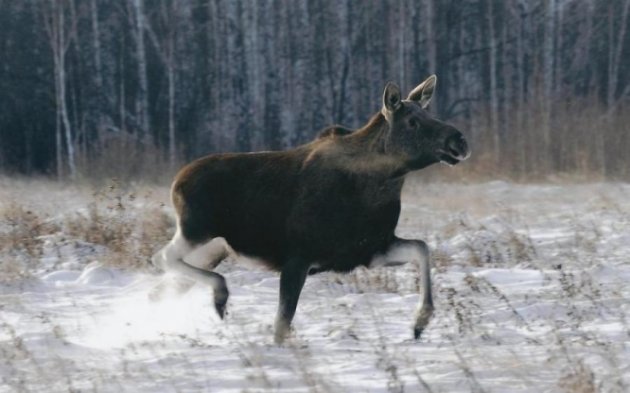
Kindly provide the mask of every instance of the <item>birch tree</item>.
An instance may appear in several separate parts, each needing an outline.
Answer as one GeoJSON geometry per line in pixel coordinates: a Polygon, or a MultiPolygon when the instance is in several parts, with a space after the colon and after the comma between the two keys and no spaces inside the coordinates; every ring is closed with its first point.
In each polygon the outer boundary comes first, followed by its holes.
{"type": "Polygon", "coordinates": [[[136,115],[139,122],[140,140],[144,142],[149,141],[150,137],[151,127],[149,110],[147,70],[147,64],[145,43],[144,39],[145,35],[145,19],[144,0],[130,0],[132,8],[130,15],[133,15],[132,34],[135,40],[137,67],[139,87],[139,92],[136,104],[136,115]]]}
{"type": "Polygon", "coordinates": [[[73,134],[68,112],[66,92],[66,54],[72,43],[76,29],[76,20],[66,21],[66,8],[73,5],[71,1],[61,1],[51,0],[46,4],[41,6],[42,18],[48,37],[54,65],[55,97],[57,112],[56,143],[57,157],[57,176],[62,177],[62,127],[65,139],[67,159],[70,177],[74,179],[77,173],[73,134]]]}

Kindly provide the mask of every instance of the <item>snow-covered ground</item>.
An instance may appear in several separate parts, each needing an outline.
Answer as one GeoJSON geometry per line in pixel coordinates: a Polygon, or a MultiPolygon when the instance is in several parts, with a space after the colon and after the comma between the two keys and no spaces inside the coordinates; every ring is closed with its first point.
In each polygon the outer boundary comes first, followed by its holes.
{"type": "Polygon", "coordinates": [[[149,294],[164,277],[125,261],[154,251],[172,227],[145,217],[168,211],[166,189],[139,186],[96,193],[90,188],[0,179],[1,236],[5,238],[0,257],[0,392],[26,391],[71,392],[246,392],[267,391],[292,392],[630,392],[630,222],[630,186],[625,184],[519,185],[502,182],[464,185],[428,184],[411,180],[405,187],[398,235],[426,239],[433,250],[436,314],[419,342],[412,340],[412,322],[418,298],[418,275],[412,266],[357,271],[348,275],[326,273],[309,277],[299,303],[293,336],[282,348],[273,344],[272,325],[277,304],[278,275],[229,260],[217,268],[227,279],[231,294],[225,322],[214,313],[210,290],[198,285],[182,296],[170,290],[161,300],[151,300],[149,294]],[[115,236],[127,236],[130,243],[152,242],[157,244],[125,246],[115,236]],[[109,231],[100,245],[99,235],[88,231],[109,231]],[[33,245],[24,237],[31,232],[36,239],[33,245]],[[35,222],[20,226],[19,219],[35,222]],[[108,217],[119,225],[111,229],[108,217]]]}

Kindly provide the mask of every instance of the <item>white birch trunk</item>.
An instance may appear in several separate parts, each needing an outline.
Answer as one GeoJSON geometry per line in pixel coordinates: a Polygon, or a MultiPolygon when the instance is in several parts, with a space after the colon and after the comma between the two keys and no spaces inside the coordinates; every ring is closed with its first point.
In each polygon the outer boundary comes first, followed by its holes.
{"type": "Polygon", "coordinates": [[[138,67],[138,75],[140,88],[137,106],[137,115],[140,120],[140,137],[144,142],[148,142],[150,134],[150,121],[149,114],[148,91],[146,52],[144,40],[145,28],[144,0],[133,0],[133,5],[135,13],[135,25],[136,52],[138,67]]]}
{"type": "Polygon", "coordinates": [[[71,179],[76,178],[76,169],[74,144],[71,126],[69,119],[66,98],[65,52],[66,44],[66,39],[64,29],[64,12],[62,6],[58,4],[59,19],[59,37],[57,59],[58,87],[58,102],[61,113],[61,119],[64,127],[66,144],[66,150],[71,179]]]}

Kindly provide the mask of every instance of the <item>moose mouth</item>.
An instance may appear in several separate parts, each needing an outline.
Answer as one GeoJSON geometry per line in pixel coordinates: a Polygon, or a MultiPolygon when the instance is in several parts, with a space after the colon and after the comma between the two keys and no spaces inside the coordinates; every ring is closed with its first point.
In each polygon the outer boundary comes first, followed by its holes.
{"type": "Polygon", "coordinates": [[[440,162],[450,166],[453,166],[457,164],[467,158],[467,156],[463,155],[451,148],[447,148],[446,150],[438,150],[438,157],[440,162]]]}

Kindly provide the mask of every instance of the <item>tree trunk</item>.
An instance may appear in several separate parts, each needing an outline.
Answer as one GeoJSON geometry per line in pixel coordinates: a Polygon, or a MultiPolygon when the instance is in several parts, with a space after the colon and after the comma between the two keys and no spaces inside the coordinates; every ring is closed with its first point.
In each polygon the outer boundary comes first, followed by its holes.
{"type": "Polygon", "coordinates": [[[524,136],[525,128],[524,120],[525,102],[525,61],[524,38],[525,33],[524,18],[517,12],[515,12],[518,22],[518,29],[516,43],[516,71],[517,75],[516,100],[515,110],[516,114],[516,131],[519,135],[520,142],[517,148],[519,160],[519,168],[521,173],[526,173],[526,161],[527,139],[525,134],[524,136]]]}
{"type": "Polygon", "coordinates": [[[618,87],[619,71],[624,45],[624,39],[626,35],[627,25],[627,20],[630,7],[630,0],[625,0],[623,4],[623,8],[621,16],[620,26],[617,35],[615,44],[614,25],[614,16],[613,9],[614,3],[609,4],[609,19],[608,23],[609,27],[609,63],[607,101],[607,106],[609,110],[615,106],[616,94],[618,87]]]}
{"type": "MultiPolygon", "coordinates": [[[[102,61],[100,31],[97,0],[91,0],[90,5],[90,15],[92,31],[92,46],[94,66],[94,80],[96,88],[96,96],[95,101],[96,105],[95,112],[96,119],[95,123],[96,127],[90,134],[96,136],[96,142],[100,151],[103,147],[101,144],[101,131],[103,124],[103,112],[106,108],[105,92],[103,86],[102,61]]],[[[86,146],[88,143],[86,140],[86,146]]]]}
{"type": "Polygon", "coordinates": [[[98,15],[97,0],[91,0],[91,9],[90,7],[91,16],[92,34],[93,36],[92,41],[95,71],[94,79],[95,81],[99,96],[100,98],[102,95],[102,88],[103,84],[102,69],[101,50],[100,35],[100,30],[99,26],[98,15]]]}
{"type": "Polygon", "coordinates": [[[70,176],[72,179],[76,178],[76,169],[74,144],[71,126],[69,119],[66,97],[65,51],[63,48],[65,47],[65,36],[63,30],[63,11],[61,8],[60,15],[60,38],[59,42],[60,50],[58,54],[58,84],[58,103],[60,107],[62,123],[64,127],[66,144],[66,151],[68,158],[68,163],[70,172],[70,176]]]}
{"type": "MultiPolygon", "coordinates": [[[[398,6],[399,8],[398,17],[399,21],[398,32],[398,79],[401,84],[402,89],[407,82],[405,72],[405,50],[406,36],[405,34],[407,29],[405,24],[406,16],[405,1],[399,0],[398,6]]],[[[350,22],[350,17],[346,19],[350,22]]]]}
{"type": "Polygon", "coordinates": [[[555,53],[554,41],[556,0],[548,0],[545,12],[545,18],[543,44],[543,99],[541,100],[542,108],[541,107],[543,142],[541,160],[544,167],[545,171],[551,169],[551,157],[550,153],[551,143],[551,138],[550,136],[551,130],[552,96],[554,84],[554,76],[553,74],[555,53]]]}
{"type": "Polygon", "coordinates": [[[489,78],[490,84],[489,88],[490,104],[490,129],[492,134],[494,153],[494,159],[497,164],[500,162],[501,148],[500,144],[498,112],[499,112],[498,106],[497,77],[497,44],[495,34],[494,9],[493,0],[489,0],[487,12],[488,26],[489,66],[489,78]]]}
{"type": "Polygon", "coordinates": [[[427,53],[426,53],[428,64],[428,73],[432,74],[436,73],[437,51],[437,45],[436,40],[437,36],[434,30],[435,7],[434,0],[427,0],[424,2],[425,8],[425,15],[426,37],[427,53]]]}
{"type": "MultiPolygon", "coordinates": [[[[435,26],[435,9],[436,7],[435,0],[427,0],[424,2],[425,20],[426,56],[428,68],[427,71],[429,75],[437,73],[437,41],[438,35],[435,26]]],[[[438,100],[434,99],[431,103],[431,108],[434,113],[439,113],[438,100]]]]}
{"type": "Polygon", "coordinates": [[[146,57],[146,52],[144,40],[145,28],[144,0],[133,0],[133,4],[135,15],[135,33],[136,53],[138,70],[139,90],[136,113],[140,121],[140,139],[145,142],[149,142],[151,128],[150,124],[148,94],[147,68],[146,57]]]}
{"type": "MultiPolygon", "coordinates": [[[[63,166],[62,143],[61,120],[59,108],[57,104],[56,115],[55,142],[56,152],[55,150],[56,164],[56,175],[58,180],[61,180],[63,176],[63,166]]],[[[57,80],[58,77],[55,71],[55,91],[58,85],[57,80]]]]}
{"type": "MultiPolygon", "coordinates": [[[[65,54],[68,47],[65,32],[65,21],[63,5],[52,0],[51,3],[51,48],[53,53],[56,99],[58,117],[62,126],[66,144],[66,151],[69,170],[71,179],[76,178],[76,171],[74,145],[70,121],[69,120],[66,96],[65,54]]],[[[58,145],[58,158],[61,151],[61,136],[58,131],[56,142],[58,145]]],[[[62,172],[59,169],[59,163],[62,161],[58,159],[58,175],[62,172]]]]}
{"type": "Polygon", "coordinates": [[[169,162],[171,169],[174,169],[177,161],[175,127],[175,116],[174,112],[175,108],[175,89],[174,60],[173,53],[171,53],[167,68],[168,76],[168,116],[169,138],[169,162]]]}

